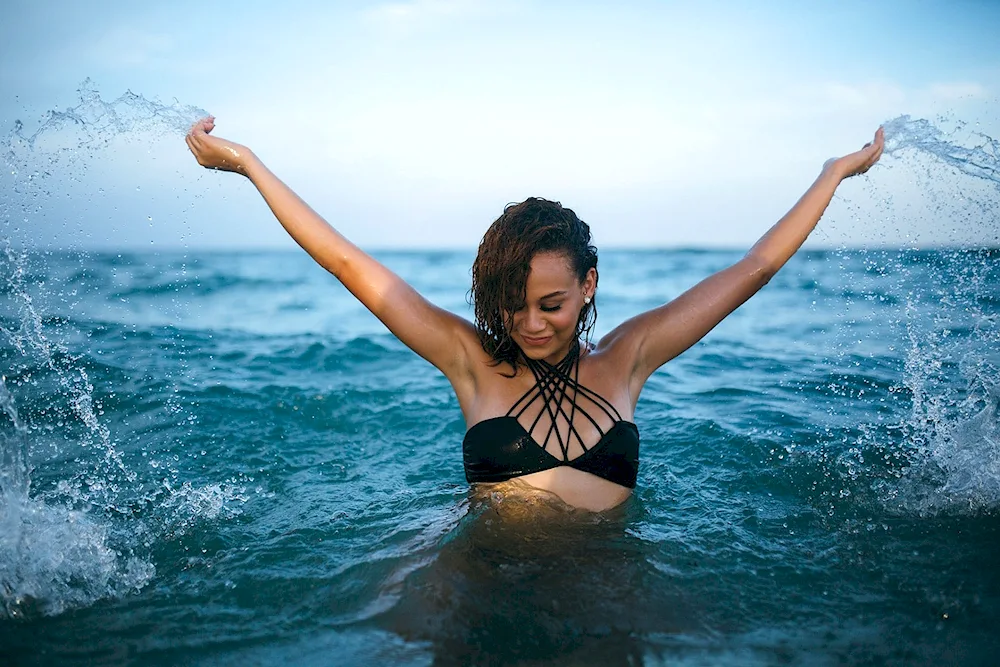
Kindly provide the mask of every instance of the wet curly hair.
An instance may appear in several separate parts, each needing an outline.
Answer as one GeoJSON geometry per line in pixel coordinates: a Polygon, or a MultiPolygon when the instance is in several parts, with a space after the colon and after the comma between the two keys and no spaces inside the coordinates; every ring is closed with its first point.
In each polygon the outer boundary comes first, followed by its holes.
{"type": "MultiPolygon", "coordinates": [[[[579,281],[583,281],[591,267],[596,271],[598,259],[597,248],[592,245],[590,227],[571,210],[554,201],[533,197],[521,202],[507,205],[502,215],[490,226],[480,243],[477,256],[472,268],[472,285],[470,297],[474,309],[476,329],[484,349],[498,364],[506,362],[517,372],[521,351],[510,335],[514,314],[525,306],[526,284],[532,258],[541,252],[557,252],[566,255],[579,281]]],[[[576,335],[589,338],[597,317],[596,298],[580,311],[576,335]]]]}

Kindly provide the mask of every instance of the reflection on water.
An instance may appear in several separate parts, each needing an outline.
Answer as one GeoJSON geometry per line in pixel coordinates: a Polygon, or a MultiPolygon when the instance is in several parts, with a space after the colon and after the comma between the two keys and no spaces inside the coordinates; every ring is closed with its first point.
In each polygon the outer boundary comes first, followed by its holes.
{"type": "Polygon", "coordinates": [[[398,596],[398,602],[377,621],[407,639],[432,643],[436,664],[500,664],[526,660],[572,662],[575,656],[592,664],[639,664],[643,655],[642,635],[699,633],[698,614],[680,586],[671,588],[647,558],[649,544],[635,535],[634,524],[644,513],[641,502],[634,497],[611,511],[597,514],[573,510],[544,494],[472,492],[467,511],[459,526],[445,537],[435,557],[386,592],[398,596]]]}

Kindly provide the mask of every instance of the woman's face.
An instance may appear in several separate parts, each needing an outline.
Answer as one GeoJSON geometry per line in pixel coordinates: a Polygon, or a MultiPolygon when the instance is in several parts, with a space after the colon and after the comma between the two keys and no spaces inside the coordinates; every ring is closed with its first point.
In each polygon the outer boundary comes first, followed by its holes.
{"type": "Polygon", "coordinates": [[[513,314],[512,338],[527,358],[544,360],[554,364],[564,358],[576,338],[577,324],[586,297],[592,298],[596,285],[596,271],[592,268],[582,282],[578,280],[568,257],[564,253],[544,252],[535,255],[531,261],[526,284],[526,301],[524,307],[513,314]]]}

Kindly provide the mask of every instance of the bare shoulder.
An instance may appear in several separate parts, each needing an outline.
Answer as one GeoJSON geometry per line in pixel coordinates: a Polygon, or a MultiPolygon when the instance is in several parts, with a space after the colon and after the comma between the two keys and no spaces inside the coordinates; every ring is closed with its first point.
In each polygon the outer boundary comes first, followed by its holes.
{"type": "Polygon", "coordinates": [[[633,411],[646,380],[646,375],[642,368],[642,345],[649,331],[648,313],[642,313],[623,322],[600,339],[594,350],[594,358],[599,361],[599,371],[622,390],[633,411]]]}
{"type": "Polygon", "coordinates": [[[593,352],[595,356],[616,367],[630,372],[636,361],[644,327],[643,313],[621,323],[600,339],[594,347],[593,352]]]}

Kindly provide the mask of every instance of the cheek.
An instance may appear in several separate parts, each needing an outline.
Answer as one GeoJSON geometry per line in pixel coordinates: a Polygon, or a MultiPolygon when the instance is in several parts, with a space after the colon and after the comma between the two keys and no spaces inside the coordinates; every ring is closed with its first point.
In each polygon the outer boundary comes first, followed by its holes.
{"type": "Polygon", "coordinates": [[[556,313],[552,314],[557,316],[551,319],[554,326],[562,330],[568,330],[572,329],[575,330],[578,318],[578,313],[568,308],[564,308],[556,313]]]}

